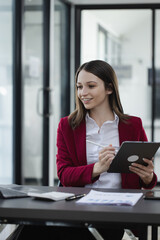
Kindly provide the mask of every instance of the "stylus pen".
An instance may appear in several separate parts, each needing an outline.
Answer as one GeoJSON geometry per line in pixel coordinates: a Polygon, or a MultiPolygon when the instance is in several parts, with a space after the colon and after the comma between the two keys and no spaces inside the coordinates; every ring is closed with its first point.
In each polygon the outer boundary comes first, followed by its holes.
{"type": "Polygon", "coordinates": [[[78,194],[70,197],[68,197],[64,200],[69,201],[73,200],[78,199],[85,196],[87,194],[78,194]]]}
{"type": "MultiPolygon", "coordinates": [[[[88,140],[86,140],[86,142],[99,146],[103,148],[107,146],[102,145],[92,141],[88,140]]],[[[120,147],[112,146],[113,147],[117,150],[116,151],[120,149],[118,148],[120,147]]]]}

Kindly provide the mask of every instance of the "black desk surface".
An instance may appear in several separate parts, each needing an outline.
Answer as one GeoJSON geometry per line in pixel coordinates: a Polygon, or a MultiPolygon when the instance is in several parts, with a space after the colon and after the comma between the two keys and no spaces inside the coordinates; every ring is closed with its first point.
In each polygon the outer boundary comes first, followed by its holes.
{"type": "MultiPolygon", "coordinates": [[[[77,204],[76,200],[72,201],[66,201],[64,200],[55,202],[51,201],[36,200],[30,197],[28,198],[12,199],[4,200],[0,199],[0,222],[9,223],[32,223],[30,224],[42,223],[49,224],[59,222],[68,222],[94,224],[105,224],[110,223],[133,224],[160,225],[160,201],[155,201],[140,199],[136,205],[132,207],[130,206],[116,206],[77,204]]],[[[86,188],[60,187],[40,187],[30,186],[30,188],[38,189],[44,191],[53,191],[72,192],[77,194],[82,193],[88,193],[90,189],[86,188]]],[[[99,191],[130,192],[142,192],[139,190],[106,190],[102,189],[99,191]]],[[[24,188],[28,188],[25,185],[24,188]]]]}

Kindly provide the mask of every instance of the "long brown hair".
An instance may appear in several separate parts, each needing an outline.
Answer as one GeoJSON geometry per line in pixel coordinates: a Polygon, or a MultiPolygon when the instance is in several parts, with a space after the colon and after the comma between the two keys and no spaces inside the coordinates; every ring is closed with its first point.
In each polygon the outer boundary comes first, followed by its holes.
{"type": "Polygon", "coordinates": [[[130,117],[126,114],[124,114],[122,106],[120,99],[118,87],[118,81],[115,72],[111,66],[106,62],[101,60],[92,60],[94,61],[87,62],[81,65],[78,69],[75,76],[75,80],[76,102],[76,109],[70,114],[68,119],[71,126],[74,129],[79,125],[84,118],[86,114],[87,110],[85,108],[83,104],[78,97],[77,90],[77,85],[76,87],[78,76],[81,70],[84,70],[95,75],[103,81],[106,89],[111,88],[113,93],[109,95],[109,101],[111,109],[117,114],[120,119],[120,120],[124,121],[130,117]]]}

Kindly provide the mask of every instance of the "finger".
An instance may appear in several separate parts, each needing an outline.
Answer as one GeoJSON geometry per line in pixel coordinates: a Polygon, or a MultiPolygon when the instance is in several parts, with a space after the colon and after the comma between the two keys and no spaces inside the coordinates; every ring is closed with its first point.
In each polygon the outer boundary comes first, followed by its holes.
{"type": "Polygon", "coordinates": [[[115,148],[111,146],[106,146],[108,147],[105,147],[99,151],[102,153],[108,151],[115,151],[115,148]]]}
{"type": "Polygon", "coordinates": [[[145,160],[152,161],[153,163],[154,159],[153,156],[151,159],[145,158],[142,159],[145,160]]]}
{"type": "Polygon", "coordinates": [[[109,160],[113,160],[114,156],[113,154],[109,154],[107,155],[106,155],[102,158],[100,158],[100,161],[103,162],[107,162],[109,160]]]}
{"type": "Polygon", "coordinates": [[[142,177],[146,177],[150,176],[153,172],[153,169],[151,168],[152,169],[148,168],[144,169],[131,166],[128,168],[133,172],[137,174],[142,177]]]}
{"type": "Polygon", "coordinates": [[[112,162],[113,158],[108,158],[107,160],[101,161],[99,163],[101,167],[101,168],[103,171],[103,172],[108,170],[110,166],[110,165],[112,162]]]}
{"type": "Polygon", "coordinates": [[[109,168],[111,163],[112,163],[112,159],[108,159],[108,160],[105,165],[105,168],[107,172],[109,168]]]}
{"type": "Polygon", "coordinates": [[[152,181],[153,177],[153,171],[151,174],[147,174],[143,172],[142,174],[142,172],[132,171],[139,176],[145,184],[148,184],[152,181]]]}
{"type": "Polygon", "coordinates": [[[138,175],[142,180],[145,184],[149,184],[152,180],[153,178],[153,169],[151,169],[147,168],[147,171],[145,171],[142,169],[136,167],[130,166],[129,168],[131,172],[132,172],[138,175]]]}
{"type": "Polygon", "coordinates": [[[132,163],[131,166],[132,167],[139,170],[148,173],[146,172],[150,173],[153,172],[154,169],[153,166],[144,166],[140,164],[138,164],[132,163]]]}
{"type": "Polygon", "coordinates": [[[154,165],[152,161],[147,159],[145,159],[144,162],[147,163],[147,166],[140,164],[136,163],[132,163],[131,165],[138,168],[145,170],[147,170],[147,168],[149,168],[153,169],[154,167],[154,165]]]}
{"type": "Polygon", "coordinates": [[[151,163],[153,166],[153,159],[154,161],[153,157],[151,160],[144,158],[143,157],[143,161],[150,165],[151,163]]]}
{"type": "Polygon", "coordinates": [[[106,151],[108,152],[100,153],[99,154],[99,158],[100,160],[107,157],[108,156],[115,156],[115,152],[113,151],[106,151]]]}
{"type": "Polygon", "coordinates": [[[140,169],[144,171],[145,171],[147,167],[142,165],[142,164],[133,163],[132,162],[131,167],[134,167],[136,169],[140,169]]]}
{"type": "Polygon", "coordinates": [[[137,168],[130,166],[129,167],[130,171],[138,175],[139,177],[144,178],[146,173],[143,171],[137,168]]]}

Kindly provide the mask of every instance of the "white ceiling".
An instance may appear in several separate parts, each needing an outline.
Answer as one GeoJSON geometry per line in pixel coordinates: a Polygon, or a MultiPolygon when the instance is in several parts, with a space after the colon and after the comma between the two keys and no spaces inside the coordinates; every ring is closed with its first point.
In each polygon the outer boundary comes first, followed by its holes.
{"type": "MultiPolygon", "coordinates": [[[[117,34],[120,35],[137,26],[137,22],[139,23],[146,20],[150,17],[151,17],[151,10],[149,9],[136,9],[132,10],[128,9],[127,10],[123,9],[112,10],[112,9],[105,10],[101,9],[103,10],[88,10],[89,11],[99,18],[106,25],[108,30],[110,29],[117,34]]],[[[90,5],[94,4],[98,5],[113,4],[111,5],[118,4],[153,4],[155,3],[160,4],[160,0],[64,0],[67,2],[77,5],[90,5]]],[[[86,11],[88,11],[87,10],[83,10],[86,11]]]]}
{"type": "Polygon", "coordinates": [[[64,0],[67,2],[77,5],[77,4],[80,5],[86,5],[95,4],[99,5],[106,4],[149,4],[160,3],[160,0],[64,0]]]}
{"type": "Polygon", "coordinates": [[[151,10],[139,10],[135,9],[137,10],[85,10],[83,11],[87,11],[91,14],[94,14],[94,16],[102,21],[107,28],[109,31],[109,29],[113,32],[119,35],[121,35],[125,33],[129,30],[130,30],[136,26],[138,21],[139,25],[142,21],[146,21],[147,23],[147,19],[150,17],[151,19],[151,10]]]}

